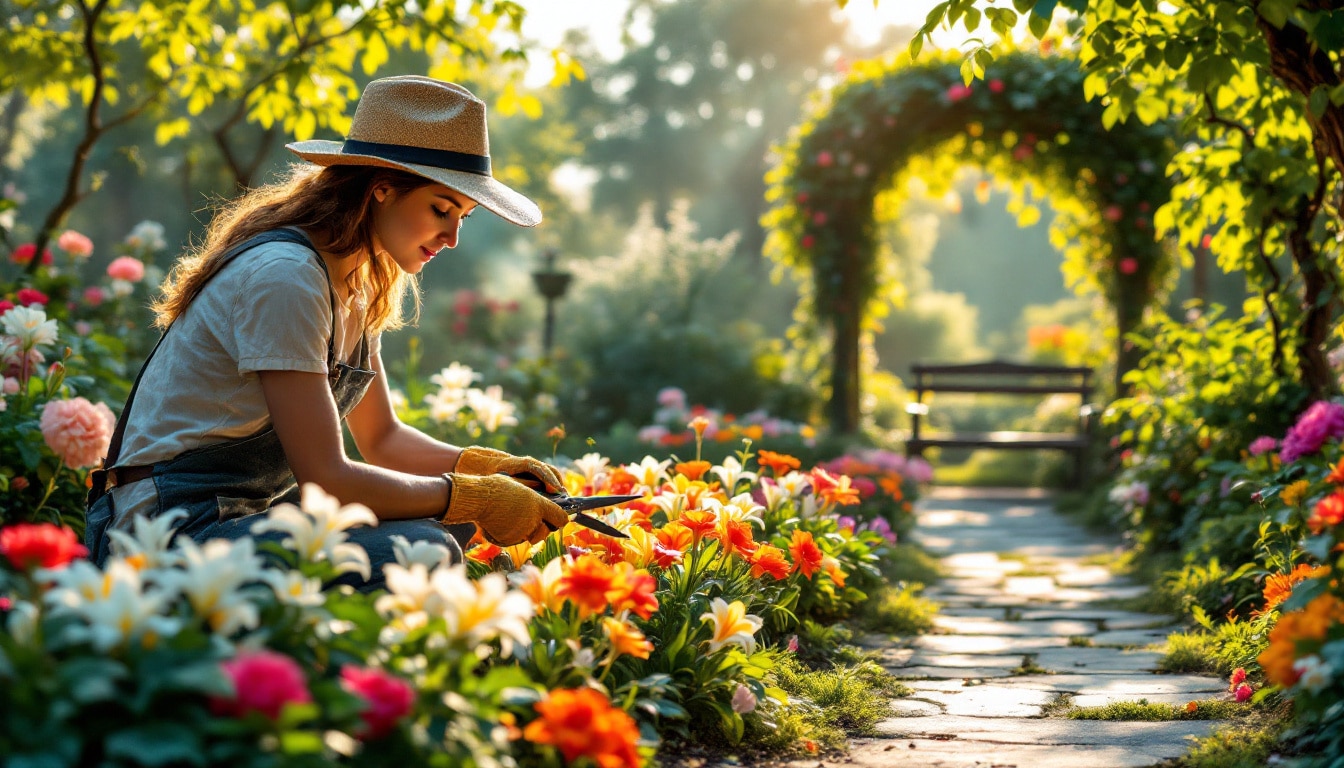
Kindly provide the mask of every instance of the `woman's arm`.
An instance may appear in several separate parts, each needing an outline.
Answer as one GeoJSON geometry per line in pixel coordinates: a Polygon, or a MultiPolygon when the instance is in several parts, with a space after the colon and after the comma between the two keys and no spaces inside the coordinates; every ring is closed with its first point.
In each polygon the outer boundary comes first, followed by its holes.
{"type": "Polygon", "coordinates": [[[371,366],[377,375],[361,401],[351,412],[346,420],[358,449],[365,460],[372,464],[385,468],[416,475],[437,475],[455,468],[461,449],[436,440],[399,420],[392,405],[380,352],[371,359],[371,366]]]}
{"type": "MultiPolygon", "coordinates": [[[[456,459],[456,451],[440,444],[452,457],[423,473],[428,476],[352,461],[345,455],[339,416],[325,374],[294,371],[259,371],[259,378],[275,432],[280,440],[290,467],[299,483],[314,482],[346,504],[359,503],[366,505],[380,518],[399,519],[443,516],[448,500],[448,484],[438,475],[451,469],[456,459]]],[[[386,384],[378,386],[383,402],[387,403],[386,384]]]]}

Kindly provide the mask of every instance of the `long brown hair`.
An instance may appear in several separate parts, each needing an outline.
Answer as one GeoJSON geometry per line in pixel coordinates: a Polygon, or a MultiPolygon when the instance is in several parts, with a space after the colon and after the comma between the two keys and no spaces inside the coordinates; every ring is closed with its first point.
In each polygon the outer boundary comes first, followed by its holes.
{"type": "Polygon", "coordinates": [[[347,287],[367,303],[366,326],[373,333],[405,326],[403,302],[408,290],[414,298],[414,319],[418,318],[420,306],[417,278],[402,271],[387,255],[374,253],[372,202],[375,188],[383,186],[400,196],[433,183],[422,177],[394,169],[367,166],[341,165],[322,168],[306,164],[295,164],[281,182],[253,189],[220,207],[209,225],[204,241],[192,247],[172,268],[151,308],[156,314],[155,325],[164,329],[180,316],[222,266],[222,257],[235,245],[261,233],[286,226],[302,228],[321,249],[342,259],[374,254],[346,278],[347,287]]]}

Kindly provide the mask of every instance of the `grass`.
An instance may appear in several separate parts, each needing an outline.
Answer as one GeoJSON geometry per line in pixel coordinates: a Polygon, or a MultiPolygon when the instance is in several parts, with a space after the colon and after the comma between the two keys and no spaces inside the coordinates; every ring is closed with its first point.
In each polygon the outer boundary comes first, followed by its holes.
{"type": "Polygon", "coordinates": [[[865,602],[858,617],[859,624],[866,630],[897,635],[913,635],[925,633],[933,628],[933,620],[938,611],[938,604],[918,595],[924,586],[919,583],[905,583],[900,586],[887,586],[880,589],[865,602]]]}
{"type": "Polygon", "coordinates": [[[891,583],[906,582],[916,582],[922,584],[932,584],[943,578],[945,571],[940,560],[914,544],[900,543],[891,548],[892,552],[880,562],[879,567],[884,577],[891,583]]]}
{"type": "Polygon", "coordinates": [[[1068,645],[1071,647],[1093,647],[1093,642],[1091,638],[1087,636],[1071,636],[1068,640],[1068,645]]]}
{"type": "Polygon", "coordinates": [[[1224,665],[1218,657],[1219,643],[1215,635],[1200,632],[1172,634],[1168,637],[1165,654],[1158,664],[1158,671],[1165,673],[1201,673],[1222,674],[1224,665]]]}
{"type": "Polygon", "coordinates": [[[1194,747],[1184,756],[1172,762],[1163,764],[1165,768],[1259,768],[1268,764],[1270,756],[1282,748],[1278,742],[1288,722],[1285,708],[1269,712],[1267,718],[1248,723],[1244,722],[1218,728],[1209,736],[1198,739],[1194,747]]]}
{"type": "Polygon", "coordinates": [[[1211,700],[1194,702],[1196,705],[1192,712],[1187,705],[1175,705],[1167,703],[1149,703],[1145,698],[1137,701],[1121,701],[1098,707],[1072,707],[1060,714],[1069,719],[1085,720],[1132,721],[1220,720],[1232,719],[1244,715],[1249,709],[1249,705],[1232,702],[1211,700]]]}
{"type": "Polygon", "coordinates": [[[898,682],[880,666],[871,661],[852,666],[813,671],[790,660],[776,669],[779,686],[791,696],[805,700],[810,706],[802,708],[822,732],[839,732],[842,741],[844,734],[871,735],[877,723],[892,715],[890,700],[901,695],[909,695],[912,691],[898,682]]]}
{"type": "Polygon", "coordinates": [[[1017,667],[1010,670],[1010,675],[1015,676],[1021,676],[1037,674],[1054,674],[1049,670],[1040,666],[1036,663],[1034,654],[1028,654],[1023,657],[1022,664],[1017,667]]]}

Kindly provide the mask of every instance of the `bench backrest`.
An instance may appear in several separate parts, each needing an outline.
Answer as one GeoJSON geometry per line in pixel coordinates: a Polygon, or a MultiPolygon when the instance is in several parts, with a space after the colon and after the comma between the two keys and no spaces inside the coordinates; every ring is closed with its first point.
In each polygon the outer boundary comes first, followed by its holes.
{"type": "Polygon", "coordinates": [[[911,368],[914,380],[912,388],[918,395],[924,392],[946,392],[1012,394],[1040,394],[1077,393],[1086,402],[1094,389],[1092,379],[1094,372],[1090,367],[1059,366],[1015,363],[1004,361],[991,361],[982,363],[960,364],[914,364],[911,368]]]}

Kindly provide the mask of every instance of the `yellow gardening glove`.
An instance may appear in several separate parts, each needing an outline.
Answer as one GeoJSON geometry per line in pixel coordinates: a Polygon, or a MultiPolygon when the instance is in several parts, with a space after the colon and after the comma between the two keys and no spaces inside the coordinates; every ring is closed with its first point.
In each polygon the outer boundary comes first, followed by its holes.
{"type": "Polygon", "coordinates": [[[500,547],[507,547],[526,541],[537,543],[554,531],[562,528],[568,523],[568,515],[555,503],[544,496],[503,474],[478,476],[455,473],[444,474],[450,485],[449,500],[442,521],[445,525],[474,522],[488,541],[500,547]]]}
{"type": "Polygon", "coordinates": [[[478,446],[463,448],[459,456],[454,472],[460,474],[481,476],[502,473],[530,485],[527,481],[534,479],[544,484],[546,493],[558,493],[563,491],[564,487],[559,474],[554,468],[532,457],[519,457],[500,450],[478,446]]]}

